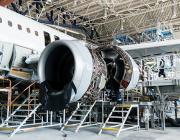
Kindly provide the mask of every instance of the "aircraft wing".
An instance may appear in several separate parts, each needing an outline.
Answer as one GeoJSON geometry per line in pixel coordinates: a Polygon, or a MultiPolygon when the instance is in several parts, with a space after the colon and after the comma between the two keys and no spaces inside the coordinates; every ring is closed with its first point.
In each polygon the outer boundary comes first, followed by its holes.
{"type": "Polygon", "coordinates": [[[118,46],[122,49],[126,51],[131,55],[133,59],[140,59],[146,57],[151,57],[165,54],[176,53],[180,52],[180,39],[173,39],[175,40],[170,40],[155,42],[150,42],[138,44],[134,44],[130,45],[118,46]]]}

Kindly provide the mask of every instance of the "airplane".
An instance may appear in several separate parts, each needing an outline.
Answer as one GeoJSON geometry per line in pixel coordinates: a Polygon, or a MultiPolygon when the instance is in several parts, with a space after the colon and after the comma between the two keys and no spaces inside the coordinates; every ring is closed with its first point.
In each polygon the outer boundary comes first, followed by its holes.
{"type": "Polygon", "coordinates": [[[42,104],[49,110],[55,111],[64,109],[69,104],[77,101],[81,99],[86,102],[90,100],[95,100],[105,86],[109,78],[110,72],[108,69],[109,66],[113,66],[114,72],[113,77],[119,85],[119,86],[125,90],[129,90],[137,86],[140,74],[139,68],[133,59],[127,52],[116,46],[108,47],[100,47],[94,44],[89,43],[82,40],[79,40],[66,34],[26,17],[0,6],[0,72],[2,77],[13,77],[18,79],[31,80],[37,81],[40,85],[40,93],[42,104]]]}

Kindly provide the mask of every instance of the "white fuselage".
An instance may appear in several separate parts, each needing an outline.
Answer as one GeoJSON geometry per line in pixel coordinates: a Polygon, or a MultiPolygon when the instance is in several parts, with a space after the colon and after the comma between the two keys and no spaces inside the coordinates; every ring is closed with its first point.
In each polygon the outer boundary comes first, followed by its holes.
{"type": "Polygon", "coordinates": [[[55,39],[54,35],[55,36],[57,36],[61,39],[59,40],[76,40],[76,39],[59,31],[58,31],[40,23],[29,18],[16,13],[12,11],[7,9],[0,6],[0,41],[8,42],[10,43],[17,44],[20,46],[22,46],[36,51],[40,53],[44,50],[45,46],[45,42],[44,33],[45,32],[49,33],[51,40],[52,43],[55,39]],[[22,26],[22,30],[19,29],[18,26],[22,26]],[[36,35],[35,34],[36,31],[38,34],[38,36],[36,35]],[[11,24],[12,22],[12,26],[8,25],[11,24]],[[29,28],[30,32],[27,31],[29,28]]]}

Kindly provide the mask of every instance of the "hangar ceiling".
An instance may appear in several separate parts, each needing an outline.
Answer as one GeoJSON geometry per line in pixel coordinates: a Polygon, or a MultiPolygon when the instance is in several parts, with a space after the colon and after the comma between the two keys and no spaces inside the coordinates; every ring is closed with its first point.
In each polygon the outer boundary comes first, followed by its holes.
{"type": "Polygon", "coordinates": [[[114,35],[119,34],[134,34],[142,32],[145,28],[156,27],[161,25],[165,25],[173,29],[178,30],[180,29],[180,10],[179,3],[180,5],[180,0],[18,0],[8,7],[20,13],[40,21],[49,22],[58,25],[65,26],[79,30],[79,29],[83,29],[88,35],[90,40],[97,43],[106,44],[110,44],[114,35]]]}

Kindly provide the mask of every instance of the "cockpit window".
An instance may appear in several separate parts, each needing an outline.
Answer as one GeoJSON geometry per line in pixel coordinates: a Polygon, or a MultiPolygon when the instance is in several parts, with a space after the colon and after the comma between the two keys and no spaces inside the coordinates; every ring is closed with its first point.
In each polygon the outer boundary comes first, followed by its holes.
{"type": "Polygon", "coordinates": [[[46,46],[50,43],[51,43],[50,33],[49,35],[49,33],[44,31],[44,33],[45,45],[46,46]]]}

